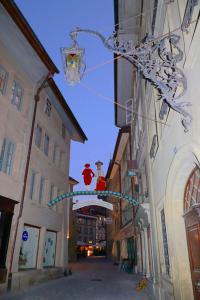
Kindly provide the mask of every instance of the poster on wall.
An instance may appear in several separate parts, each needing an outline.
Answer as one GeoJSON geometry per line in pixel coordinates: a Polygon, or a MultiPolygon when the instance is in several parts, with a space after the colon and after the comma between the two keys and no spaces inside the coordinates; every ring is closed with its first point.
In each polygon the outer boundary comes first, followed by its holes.
{"type": "Polygon", "coordinates": [[[46,233],[45,242],[44,250],[43,261],[43,266],[46,267],[51,267],[55,265],[56,246],[56,233],[51,231],[47,231],[46,233]]]}
{"type": "Polygon", "coordinates": [[[22,236],[22,240],[21,245],[19,259],[19,268],[22,269],[27,269],[36,268],[37,256],[38,245],[39,237],[39,228],[37,228],[25,225],[24,228],[22,236]],[[26,238],[24,238],[25,236],[25,232],[26,234],[26,238]]]}

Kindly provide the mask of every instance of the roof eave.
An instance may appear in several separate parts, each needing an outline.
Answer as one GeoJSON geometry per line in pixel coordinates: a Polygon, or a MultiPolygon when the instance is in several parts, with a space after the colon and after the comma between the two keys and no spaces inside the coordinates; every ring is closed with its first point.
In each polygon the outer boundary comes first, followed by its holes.
{"type": "Polygon", "coordinates": [[[35,34],[23,15],[13,0],[7,1],[9,0],[0,0],[0,2],[10,16],[22,33],[23,34],[42,61],[52,75],[56,73],[59,73],[59,71],[53,62],[35,34]]]}
{"type": "Polygon", "coordinates": [[[73,185],[75,185],[79,184],[79,182],[73,178],[74,177],[69,176],[69,181],[68,182],[73,185]]]}
{"type": "Polygon", "coordinates": [[[88,140],[88,139],[78,122],[75,117],[71,110],[67,104],[63,96],[60,91],[55,82],[52,78],[49,78],[48,82],[50,87],[59,101],[60,104],[62,108],[67,115],[74,126],[77,132],[80,137],[80,138],[83,143],[88,140]]]}
{"type": "Polygon", "coordinates": [[[119,130],[116,142],[114,151],[112,159],[109,164],[108,170],[106,175],[106,179],[109,179],[114,165],[114,163],[116,160],[117,155],[119,146],[120,145],[120,141],[122,137],[122,134],[125,133],[129,133],[129,134],[131,133],[131,129],[130,126],[124,126],[119,130]]]}

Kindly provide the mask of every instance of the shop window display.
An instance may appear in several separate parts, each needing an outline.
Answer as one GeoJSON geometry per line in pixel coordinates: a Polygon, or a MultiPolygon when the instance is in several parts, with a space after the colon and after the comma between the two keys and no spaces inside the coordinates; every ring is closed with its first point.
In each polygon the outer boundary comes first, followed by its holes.
{"type": "Polygon", "coordinates": [[[19,261],[19,269],[29,269],[36,268],[37,258],[38,247],[39,237],[39,232],[40,232],[39,228],[29,226],[25,225],[24,228],[23,233],[26,232],[27,232],[27,237],[24,241],[22,233],[22,241],[20,250],[19,261]]]}
{"type": "Polygon", "coordinates": [[[46,233],[45,242],[44,251],[43,262],[43,266],[46,267],[51,267],[55,265],[56,246],[56,232],[48,231],[46,233]]]}

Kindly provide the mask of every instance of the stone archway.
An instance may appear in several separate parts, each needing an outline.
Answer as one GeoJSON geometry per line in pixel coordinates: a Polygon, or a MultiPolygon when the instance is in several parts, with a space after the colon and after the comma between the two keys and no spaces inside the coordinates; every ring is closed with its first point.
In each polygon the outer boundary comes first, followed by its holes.
{"type": "Polygon", "coordinates": [[[169,169],[166,185],[165,204],[164,204],[166,220],[166,224],[168,235],[168,242],[171,267],[171,272],[174,288],[175,299],[187,300],[193,298],[193,292],[188,252],[184,219],[183,217],[184,211],[183,206],[185,186],[192,171],[198,163],[197,158],[200,162],[200,145],[194,144],[186,145],[180,148],[173,159],[169,169]]]}

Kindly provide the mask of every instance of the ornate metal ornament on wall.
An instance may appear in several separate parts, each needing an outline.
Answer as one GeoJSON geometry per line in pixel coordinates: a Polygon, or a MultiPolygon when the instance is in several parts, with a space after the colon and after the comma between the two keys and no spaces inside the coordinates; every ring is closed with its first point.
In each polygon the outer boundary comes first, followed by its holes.
{"type": "MultiPolygon", "coordinates": [[[[81,32],[92,34],[98,37],[106,48],[116,54],[125,58],[137,67],[138,71],[140,71],[144,78],[151,82],[154,87],[158,90],[161,99],[172,109],[181,114],[182,118],[182,124],[184,127],[186,133],[192,120],[192,116],[186,111],[185,107],[192,105],[188,102],[179,101],[183,95],[187,87],[186,79],[181,69],[176,66],[183,58],[183,53],[177,45],[180,39],[178,35],[173,34],[156,39],[152,36],[147,35],[139,45],[133,46],[132,41],[124,41],[120,40],[118,33],[114,32],[110,37],[106,38],[98,32],[93,30],[77,28],[69,34],[73,42],[72,48],[62,48],[62,52],[64,53],[68,50],[68,54],[72,53],[73,54],[78,45],[76,41],[77,34],[81,32]]],[[[79,71],[78,81],[74,75],[74,71],[71,67],[71,65],[64,62],[64,67],[67,80],[73,77],[73,84],[78,83],[84,74],[85,66],[81,60],[83,60],[83,55],[80,56],[79,66],[76,70],[76,75],[79,71]],[[72,71],[73,76],[69,75],[72,71]]]]}

